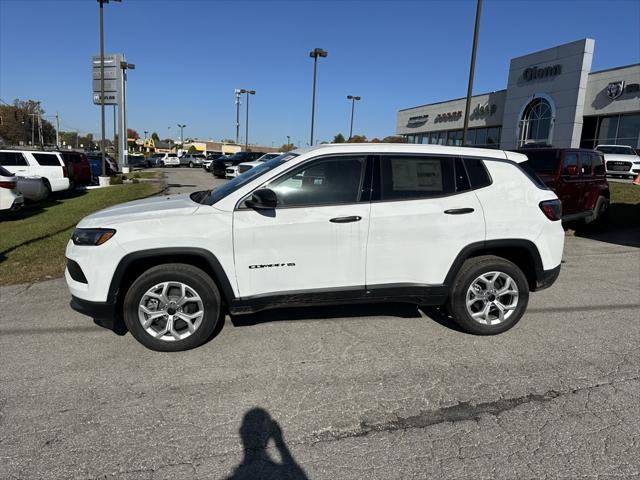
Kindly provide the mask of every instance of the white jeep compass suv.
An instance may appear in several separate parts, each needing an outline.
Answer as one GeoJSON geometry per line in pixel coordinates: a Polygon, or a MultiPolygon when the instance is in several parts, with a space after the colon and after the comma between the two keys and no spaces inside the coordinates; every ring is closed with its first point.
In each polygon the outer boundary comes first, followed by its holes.
{"type": "Polygon", "coordinates": [[[274,307],[361,302],[407,302],[419,305],[443,305],[464,330],[481,335],[500,333],[515,325],[525,312],[530,292],[550,286],[559,274],[564,240],[559,199],[536,178],[522,154],[495,150],[406,144],[333,144],[293,151],[266,162],[213,190],[134,201],[97,212],[80,221],[65,252],[69,262],[65,274],[75,309],[96,316],[116,308],[134,337],[150,349],[168,351],[186,350],[205,343],[226,313],[241,314],[274,307]]]}

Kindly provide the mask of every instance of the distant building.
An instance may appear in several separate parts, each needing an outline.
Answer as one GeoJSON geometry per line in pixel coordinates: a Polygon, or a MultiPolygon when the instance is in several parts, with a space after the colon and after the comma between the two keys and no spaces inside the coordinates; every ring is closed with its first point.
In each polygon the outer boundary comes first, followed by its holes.
{"type": "Polygon", "coordinates": [[[143,141],[143,148],[145,153],[171,153],[176,151],[176,145],[173,143],[157,140],[157,141],[152,138],[148,138],[143,141]]]}
{"type": "MultiPolygon", "coordinates": [[[[193,139],[184,142],[183,151],[188,151],[193,146],[198,152],[206,154],[210,153],[233,154],[244,150],[244,145],[239,145],[234,143],[218,142],[193,139]]],[[[249,149],[253,151],[259,151],[267,153],[276,152],[280,150],[278,148],[253,145],[249,145],[249,149]]]]}
{"type": "MultiPolygon", "coordinates": [[[[594,39],[583,39],[512,59],[506,89],[473,96],[469,120],[468,144],[492,148],[515,149],[530,144],[545,144],[561,147],[593,148],[599,144],[619,144],[640,148],[640,64],[622,66],[595,72],[590,71],[595,43],[594,39]]],[[[398,110],[396,133],[405,137],[409,143],[461,145],[466,97],[398,110]]]]}

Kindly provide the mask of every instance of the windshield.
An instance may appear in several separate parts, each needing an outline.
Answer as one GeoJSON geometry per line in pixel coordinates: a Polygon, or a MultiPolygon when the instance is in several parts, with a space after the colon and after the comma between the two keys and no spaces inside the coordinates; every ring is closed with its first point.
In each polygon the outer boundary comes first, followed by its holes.
{"type": "Polygon", "coordinates": [[[287,153],[265,162],[251,169],[222,185],[215,188],[210,191],[195,192],[189,197],[196,202],[202,204],[212,205],[229,195],[258,177],[269,171],[298,156],[298,154],[291,153],[287,153]]]}
{"type": "Polygon", "coordinates": [[[627,146],[597,146],[596,150],[606,154],[612,154],[631,155],[635,155],[635,151],[631,147],[627,146]]]}

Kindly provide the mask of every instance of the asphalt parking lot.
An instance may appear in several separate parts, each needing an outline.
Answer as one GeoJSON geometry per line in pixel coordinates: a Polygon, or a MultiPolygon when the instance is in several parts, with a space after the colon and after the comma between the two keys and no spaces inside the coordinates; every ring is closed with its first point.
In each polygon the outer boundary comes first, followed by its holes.
{"type": "MultiPolygon", "coordinates": [[[[0,288],[0,479],[48,478],[55,479],[325,479],[494,478],[517,479],[566,478],[639,478],[640,467],[640,231],[620,236],[605,236],[595,239],[567,236],[561,277],[551,289],[532,295],[528,313],[514,329],[495,337],[476,337],[461,332],[437,311],[423,312],[409,305],[373,305],[280,310],[227,319],[214,340],[193,351],[171,354],[148,351],[127,334],[119,335],[70,310],[68,292],[62,279],[0,288]]],[[[165,170],[170,193],[199,190],[215,184],[212,176],[198,169],[165,170]]]]}

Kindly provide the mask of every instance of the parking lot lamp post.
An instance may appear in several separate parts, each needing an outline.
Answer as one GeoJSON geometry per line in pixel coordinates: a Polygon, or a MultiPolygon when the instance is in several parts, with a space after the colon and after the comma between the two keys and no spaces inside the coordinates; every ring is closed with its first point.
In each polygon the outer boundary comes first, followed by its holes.
{"type": "Polygon", "coordinates": [[[289,135],[285,136],[287,137],[287,147],[288,149],[289,145],[291,145],[290,141],[290,137],[289,135]]]}
{"type": "Polygon", "coordinates": [[[473,82],[475,67],[477,45],[478,41],[478,37],[482,4],[482,0],[477,0],[477,4],[475,22],[470,69],[469,73],[468,86],[466,101],[464,121],[462,141],[462,146],[467,145],[467,138],[471,98],[473,86],[473,82]]]}
{"type": "Polygon", "coordinates": [[[312,105],[311,120],[311,124],[310,145],[313,146],[314,136],[314,128],[315,106],[316,84],[317,65],[317,61],[318,57],[327,57],[328,54],[329,53],[320,48],[316,48],[310,52],[309,56],[314,59],[313,83],[312,94],[312,105]]]}
{"type": "Polygon", "coordinates": [[[351,100],[352,104],[351,113],[351,117],[350,128],[349,139],[350,141],[352,137],[353,127],[354,115],[354,111],[355,101],[359,101],[361,98],[360,96],[356,96],[348,95],[346,99],[351,100]]]}
{"type": "Polygon", "coordinates": [[[249,95],[255,95],[256,91],[254,90],[241,89],[240,92],[241,94],[244,93],[246,94],[246,110],[245,133],[245,151],[248,151],[248,147],[249,121],[249,95]]]}
{"type": "Polygon", "coordinates": [[[186,126],[186,124],[177,124],[178,128],[180,128],[180,148],[183,149],[183,130],[186,126]]]}
{"type": "Polygon", "coordinates": [[[239,142],[239,137],[240,119],[239,121],[240,115],[240,103],[241,89],[235,89],[234,92],[235,97],[236,113],[236,138],[235,143],[238,144],[239,142]]]}

